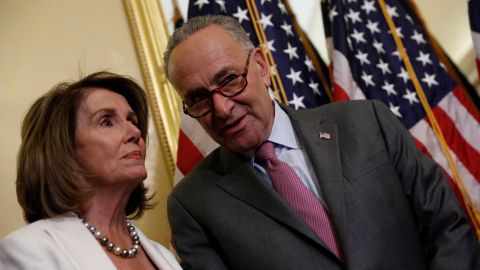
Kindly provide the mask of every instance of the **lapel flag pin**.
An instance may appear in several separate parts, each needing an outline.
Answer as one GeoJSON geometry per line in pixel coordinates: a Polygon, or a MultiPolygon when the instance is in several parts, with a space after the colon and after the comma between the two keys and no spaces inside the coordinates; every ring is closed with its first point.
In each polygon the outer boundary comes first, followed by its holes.
{"type": "Polygon", "coordinates": [[[331,137],[329,133],[321,132],[319,134],[320,139],[323,139],[330,140],[331,137]]]}

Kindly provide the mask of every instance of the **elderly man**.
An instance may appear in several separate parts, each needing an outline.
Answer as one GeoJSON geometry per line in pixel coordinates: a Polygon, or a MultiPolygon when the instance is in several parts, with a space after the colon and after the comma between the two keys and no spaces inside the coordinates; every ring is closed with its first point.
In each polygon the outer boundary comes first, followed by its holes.
{"type": "Polygon", "coordinates": [[[197,120],[211,137],[221,145],[176,186],[168,200],[169,219],[172,227],[174,244],[185,269],[470,269],[480,269],[479,247],[471,228],[449,186],[443,173],[430,159],[419,152],[406,130],[382,103],[373,101],[334,103],[311,110],[294,111],[271,100],[267,89],[270,85],[269,68],[261,48],[255,48],[242,28],[234,18],[221,16],[206,16],[191,19],[171,36],[164,58],[166,74],[183,100],[184,112],[197,120]]]}

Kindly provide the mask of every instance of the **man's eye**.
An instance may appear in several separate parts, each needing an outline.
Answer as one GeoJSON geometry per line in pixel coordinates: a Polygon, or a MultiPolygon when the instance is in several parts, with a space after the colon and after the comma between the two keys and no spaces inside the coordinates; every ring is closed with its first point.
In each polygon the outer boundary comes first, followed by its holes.
{"type": "Polygon", "coordinates": [[[236,79],[239,76],[235,74],[231,74],[226,77],[225,78],[223,81],[222,85],[225,85],[236,79]]]}
{"type": "Polygon", "coordinates": [[[193,96],[190,98],[188,103],[186,104],[193,104],[202,100],[208,97],[208,95],[206,94],[200,94],[193,96]]]}

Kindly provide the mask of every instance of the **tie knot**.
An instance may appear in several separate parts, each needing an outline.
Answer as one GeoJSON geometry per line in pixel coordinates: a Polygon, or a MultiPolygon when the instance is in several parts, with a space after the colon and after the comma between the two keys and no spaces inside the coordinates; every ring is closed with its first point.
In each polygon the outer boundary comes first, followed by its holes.
{"type": "Polygon", "coordinates": [[[268,141],[264,143],[263,143],[257,151],[255,155],[256,158],[261,160],[265,161],[273,159],[276,159],[276,157],[274,149],[275,148],[273,143],[268,141]]]}

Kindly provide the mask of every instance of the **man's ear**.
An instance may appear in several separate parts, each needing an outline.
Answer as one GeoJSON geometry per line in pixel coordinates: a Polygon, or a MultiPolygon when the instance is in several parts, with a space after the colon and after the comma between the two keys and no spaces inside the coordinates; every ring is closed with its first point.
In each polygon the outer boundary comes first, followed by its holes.
{"type": "Polygon", "coordinates": [[[270,69],[270,68],[266,59],[266,56],[264,52],[261,48],[255,48],[254,55],[255,62],[258,66],[260,69],[260,73],[264,82],[264,83],[267,88],[271,86],[270,69]]]}

